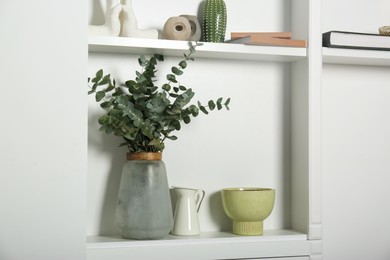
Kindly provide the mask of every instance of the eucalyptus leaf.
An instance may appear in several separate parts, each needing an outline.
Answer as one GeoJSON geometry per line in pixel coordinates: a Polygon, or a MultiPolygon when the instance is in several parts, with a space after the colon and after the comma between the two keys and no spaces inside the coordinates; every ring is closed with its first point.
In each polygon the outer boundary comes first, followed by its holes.
{"type": "Polygon", "coordinates": [[[191,122],[191,118],[188,116],[187,116],[183,118],[183,120],[185,124],[189,124],[191,122]]]}
{"type": "Polygon", "coordinates": [[[182,75],[183,73],[183,71],[176,67],[172,67],[171,71],[172,71],[173,74],[178,75],[182,75]]]}
{"type": "Polygon", "coordinates": [[[174,120],[171,124],[174,128],[176,130],[180,130],[181,129],[181,125],[179,121],[178,120],[174,120]]]}
{"type": "Polygon", "coordinates": [[[96,92],[95,98],[97,102],[100,102],[105,96],[105,92],[103,91],[100,91],[96,92]]]}
{"type": "Polygon", "coordinates": [[[175,75],[171,74],[168,74],[166,77],[168,81],[170,81],[174,83],[178,83],[177,82],[175,75]]]}
{"type": "Polygon", "coordinates": [[[149,111],[155,113],[160,113],[164,111],[166,109],[167,105],[167,100],[162,98],[163,97],[156,97],[154,98],[146,101],[146,109],[147,107],[149,111]]]}
{"type": "Polygon", "coordinates": [[[191,90],[193,89],[187,89],[186,91],[181,94],[177,97],[172,105],[171,110],[176,112],[177,111],[181,111],[184,107],[186,105],[190,102],[193,97],[195,93],[191,90]]]}
{"type": "Polygon", "coordinates": [[[177,140],[178,139],[177,136],[166,136],[168,139],[173,140],[177,140]]]}
{"type": "Polygon", "coordinates": [[[100,107],[104,109],[108,109],[112,104],[112,102],[111,101],[107,101],[102,103],[101,102],[100,107]]]}
{"type": "Polygon", "coordinates": [[[153,66],[154,67],[157,63],[157,61],[155,57],[153,56],[151,59],[150,57],[149,64],[145,64],[148,66],[153,66]]]}
{"type": "Polygon", "coordinates": [[[179,65],[182,69],[185,69],[187,66],[187,62],[184,60],[180,62],[179,65]]]}
{"type": "Polygon", "coordinates": [[[197,106],[193,105],[192,104],[189,108],[189,110],[194,118],[195,117],[199,114],[199,108],[197,106]]]}
{"type": "Polygon", "coordinates": [[[213,100],[210,100],[208,103],[208,105],[211,111],[214,110],[215,106],[215,104],[213,100]]]}
{"type": "Polygon", "coordinates": [[[131,87],[135,87],[137,85],[136,81],[132,80],[129,80],[125,82],[126,87],[130,88],[131,87]]]}
{"type": "Polygon", "coordinates": [[[109,86],[103,91],[107,93],[108,92],[112,92],[110,91],[114,90],[115,86],[111,84],[109,84],[109,86]]]}
{"type": "Polygon", "coordinates": [[[107,75],[106,75],[99,81],[98,85],[105,85],[109,83],[110,81],[110,74],[107,75]]]}
{"type": "Polygon", "coordinates": [[[95,77],[92,82],[96,82],[100,81],[100,80],[103,76],[103,70],[101,69],[99,70],[98,70],[95,77]]]}
{"type": "Polygon", "coordinates": [[[162,87],[162,89],[166,91],[170,91],[171,90],[171,86],[168,84],[164,84],[162,87]]]}
{"type": "Polygon", "coordinates": [[[209,113],[205,107],[204,106],[200,106],[199,108],[203,113],[207,115],[209,113]]]}
{"type": "Polygon", "coordinates": [[[139,59],[138,58],[139,65],[144,66],[146,65],[148,61],[146,59],[144,55],[141,55],[139,59]]]}
{"type": "Polygon", "coordinates": [[[154,54],[153,57],[154,57],[159,61],[164,61],[164,56],[160,54],[154,54]]]}
{"type": "Polygon", "coordinates": [[[153,139],[147,144],[150,146],[158,146],[161,142],[161,140],[157,139],[153,139]]]}

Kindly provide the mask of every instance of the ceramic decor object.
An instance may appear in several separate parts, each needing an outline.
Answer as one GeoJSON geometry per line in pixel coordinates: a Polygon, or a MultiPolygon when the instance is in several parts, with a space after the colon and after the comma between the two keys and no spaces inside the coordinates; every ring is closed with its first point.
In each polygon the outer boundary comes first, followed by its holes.
{"type": "Polygon", "coordinates": [[[120,32],[121,29],[120,14],[123,8],[119,1],[110,0],[108,1],[107,2],[107,9],[105,15],[105,23],[102,25],[89,25],[88,30],[89,35],[92,36],[118,36],[120,32]]]}
{"type": "Polygon", "coordinates": [[[191,15],[180,15],[180,17],[182,17],[186,18],[189,22],[191,29],[191,33],[189,38],[187,39],[190,41],[200,41],[201,37],[201,30],[202,32],[201,26],[198,20],[197,16],[191,15]]]}
{"type": "Polygon", "coordinates": [[[188,236],[199,235],[200,233],[200,229],[198,216],[198,212],[206,192],[200,189],[195,189],[179,187],[173,187],[177,195],[177,199],[174,216],[174,225],[171,233],[174,235],[188,236]]]}
{"type": "Polygon", "coordinates": [[[233,233],[239,235],[263,235],[263,222],[271,213],[273,209],[275,200],[275,190],[267,188],[226,188],[221,191],[223,208],[226,214],[233,222],[233,233]]]}
{"type": "Polygon", "coordinates": [[[174,40],[187,40],[190,38],[191,34],[191,27],[190,23],[187,18],[183,17],[176,16],[174,17],[170,17],[166,22],[164,25],[163,30],[163,36],[165,39],[174,40]]]}
{"type": "Polygon", "coordinates": [[[123,11],[122,11],[120,16],[121,24],[121,29],[120,34],[119,36],[123,37],[146,38],[153,39],[157,39],[158,37],[158,30],[156,29],[139,29],[138,27],[138,23],[132,7],[132,0],[124,0],[123,3],[123,11]]]}
{"type": "Polygon", "coordinates": [[[203,34],[203,40],[206,42],[215,42],[217,43],[225,41],[225,37],[227,22],[227,14],[226,5],[224,0],[205,0],[203,12],[202,30],[203,34]]]}
{"type": "Polygon", "coordinates": [[[136,152],[138,153],[128,153],[128,159],[123,168],[118,195],[118,203],[115,218],[121,237],[128,239],[148,240],[155,239],[161,239],[168,235],[172,228],[173,224],[173,218],[171,201],[165,165],[161,158],[161,153],[136,152]]]}

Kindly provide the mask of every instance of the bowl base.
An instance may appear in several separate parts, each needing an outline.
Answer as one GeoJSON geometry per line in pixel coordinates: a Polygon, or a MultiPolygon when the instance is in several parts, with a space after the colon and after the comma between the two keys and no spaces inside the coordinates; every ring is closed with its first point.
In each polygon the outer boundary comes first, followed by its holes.
{"type": "Polygon", "coordinates": [[[262,235],[263,233],[263,221],[249,222],[233,221],[233,233],[239,235],[249,235],[247,236],[256,235],[262,235]]]}

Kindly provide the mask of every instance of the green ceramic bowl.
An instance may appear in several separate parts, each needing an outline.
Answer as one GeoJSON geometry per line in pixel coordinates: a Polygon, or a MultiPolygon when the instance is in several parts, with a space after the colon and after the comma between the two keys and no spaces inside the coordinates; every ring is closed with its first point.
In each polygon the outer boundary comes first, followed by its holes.
{"type": "Polygon", "coordinates": [[[223,208],[228,217],[233,220],[233,233],[240,235],[263,235],[263,222],[271,213],[273,209],[275,200],[275,190],[267,188],[255,188],[245,187],[243,188],[226,188],[221,191],[223,208]]]}

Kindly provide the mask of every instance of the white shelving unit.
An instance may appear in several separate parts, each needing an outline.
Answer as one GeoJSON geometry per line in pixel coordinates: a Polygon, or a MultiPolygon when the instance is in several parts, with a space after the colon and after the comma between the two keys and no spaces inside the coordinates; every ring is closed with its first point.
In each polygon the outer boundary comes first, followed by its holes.
{"type": "MultiPolygon", "coordinates": [[[[308,40],[308,49],[213,44],[208,43],[198,49],[198,58],[190,70],[191,83],[213,81],[196,89],[212,94],[233,89],[231,116],[236,110],[240,116],[253,92],[265,101],[256,103],[258,110],[273,110],[266,115],[269,120],[255,129],[259,133],[271,123],[280,120],[266,129],[268,133],[278,131],[279,150],[273,150],[275,142],[261,143],[268,135],[247,145],[252,148],[255,144],[273,155],[273,169],[240,171],[225,183],[221,177],[227,171],[216,167],[207,172],[189,176],[188,172],[177,171],[170,176],[187,178],[200,188],[204,186],[213,192],[203,203],[201,210],[204,232],[198,237],[174,237],[153,241],[132,241],[104,234],[114,234],[111,224],[117,181],[115,173],[120,172],[121,158],[113,138],[97,135],[96,114],[91,108],[92,96],[87,97],[86,77],[101,67],[115,75],[124,75],[129,63],[136,68],[136,54],[157,52],[178,57],[187,46],[186,42],[95,37],[89,39],[89,61],[87,61],[87,12],[104,15],[104,0],[90,0],[89,9],[84,1],[70,0],[54,6],[48,1],[25,1],[22,9],[18,1],[1,1],[0,18],[8,23],[0,23],[0,31],[8,32],[2,40],[1,56],[4,85],[2,92],[4,98],[2,120],[2,130],[1,195],[0,258],[24,260],[37,259],[103,260],[156,259],[216,259],[321,260],[323,254],[325,259],[389,259],[389,204],[383,199],[389,196],[389,112],[390,52],[321,48],[321,33],[332,29],[368,31],[389,23],[390,0],[363,1],[311,0],[248,0],[242,1],[228,0],[230,30],[276,31],[291,30],[296,38],[308,40]],[[261,175],[278,184],[283,193],[283,203],[270,217],[276,230],[268,229],[263,236],[249,237],[235,236],[228,232],[212,232],[225,224],[216,194],[217,188],[226,184],[235,184],[244,179],[251,181],[261,175]],[[22,159],[20,151],[32,151],[22,159]],[[220,77],[212,81],[215,74],[220,77]]],[[[168,16],[184,13],[196,14],[201,1],[168,0],[154,8],[155,0],[138,0],[134,2],[141,27],[152,28],[162,25],[168,16]]],[[[271,161],[256,154],[251,160],[261,164],[271,161]]],[[[248,113],[242,122],[265,119],[248,113]]],[[[234,165],[230,157],[222,157],[227,169],[234,165]]],[[[169,58],[160,68],[165,69],[173,59],[169,58]]],[[[204,133],[200,138],[195,135],[196,142],[206,138],[204,133]]],[[[245,159],[248,155],[243,148],[240,152],[245,159]]],[[[186,156],[179,154],[179,163],[186,156]]],[[[226,116],[223,123],[230,119],[226,116]]]]}
{"type": "MultiPolygon", "coordinates": [[[[138,241],[122,239],[116,236],[87,236],[87,254],[88,260],[111,259],[120,260],[128,259],[129,255],[136,258],[151,259],[157,255],[162,255],[168,259],[181,259],[185,257],[191,259],[251,258],[260,257],[293,257],[288,259],[307,259],[310,254],[310,244],[307,234],[285,229],[281,230],[266,230],[263,236],[246,237],[224,232],[206,232],[197,237],[185,237],[169,235],[166,239],[155,241],[138,241]]],[[[288,62],[304,61],[307,57],[305,48],[258,46],[246,46],[239,44],[204,43],[197,48],[196,57],[218,59],[251,60],[259,61],[288,62]]],[[[188,49],[188,42],[181,41],[137,39],[112,37],[89,37],[89,52],[133,54],[148,54],[159,53],[169,56],[181,56],[183,51],[188,49]]]]}
{"type": "MultiPolygon", "coordinates": [[[[289,213],[289,225],[276,230],[265,230],[264,236],[245,237],[223,232],[204,232],[198,237],[181,237],[169,236],[165,239],[153,241],[139,241],[125,240],[115,236],[87,236],[87,260],[94,260],[110,259],[114,260],[137,259],[156,259],[156,255],[164,259],[237,259],[242,258],[259,259],[308,260],[312,258],[321,259],[321,188],[319,144],[320,143],[319,122],[316,116],[320,108],[319,97],[319,91],[322,60],[321,50],[320,15],[320,2],[304,0],[301,1],[291,1],[292,28],[293,34],[308,41],[308,48],[261,46],[249,46],[238,44],[216,43],[204,43],[196,49],[195,57],[210,60],[217,60],[254,61],[252,65],[260,64],[287,63],[287,67],[291,73],[291,82],[286,83],[287,87],[291,89],[291,112],[291,152],[291,167],[287,170],[292,183],[286,182],[288,194],[285,199],[291,200],[291,213],[289,213]]],[[[188,50],[188,42],[183,41],[139,39],[115,37],[89,37],[89,52],[103,54],[130,54],[134,55],[159,53],[165,56],[181,56],[184,50],[188,50]]]]}

